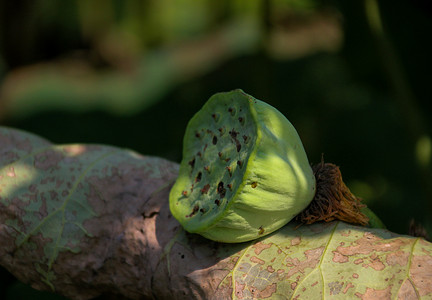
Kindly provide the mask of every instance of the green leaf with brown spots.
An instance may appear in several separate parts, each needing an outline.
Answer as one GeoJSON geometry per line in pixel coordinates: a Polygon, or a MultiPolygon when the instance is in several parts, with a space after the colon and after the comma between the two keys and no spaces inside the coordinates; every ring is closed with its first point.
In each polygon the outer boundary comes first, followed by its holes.
{"type": "Polygon", "coordinates": [[[432,299],[432,244],[420,238],[398,235],[385,230],[353,226],[342,222],[322,223],[307,226],[291,223],[270,235],[248,243],[226,244],[210,241],[198,235],[185,232],[170,213],[168,201],[169,190],[177,175],[178,165],[159,158],[142,156],[134,152],[113,147],[96,145],[54,145],[32,134],[0,127],[0,264],[22,281],[38,289],[52,289],[72,299],[91,299],[99,296],[124,297],[132,299],[370,299],[432,299]]]}
{"type": "Polygon", "coordinates": [[[108,230],[107,224],[117,223],[115,219],[103,219],[113,211],[120,212],[128,208],[142,219],[140,209],[133,209],[135,198],[141,199],[143,204],[153,194],[166,187],[171,181],[165,179],[176,174],[178,166],[159,158],[144,157],[132,151],[108,146],[96,145],[53,145],[43,139],[28,133],[0,127],[0,240],[2,245],[0,262],[26,282],[30,272],[36,270],[41,281],[55,291],[53,280],[60,274],[69,272],[58,264],[59,254],[78,254],[83,250],[82,246],[88,247],[84,241],[92,238],[100,239],[105,237],[100,233],[108,230]]]}
{"type": "Polygon", "coordinates": [[[326,224],[317,224],[295,228],[299,225],[291,223],[267,238],[257,241],[230,257],[234,264],[218,287],[216,293],[231,294],[231,299],[392,299],[430,299],[432,295],[432,245],[422,239],[399,235],[380,229],[371,229],[354,226],[341,222],[333,222],[326,224]]]}

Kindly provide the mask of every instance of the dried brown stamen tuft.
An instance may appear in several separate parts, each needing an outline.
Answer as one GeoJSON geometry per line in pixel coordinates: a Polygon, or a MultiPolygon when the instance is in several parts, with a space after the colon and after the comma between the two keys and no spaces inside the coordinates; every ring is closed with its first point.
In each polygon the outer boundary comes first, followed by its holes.
{"type": "Polygon", "coordinates": [[[330,163],[326,163],[322,162],[312,167],[316,180],[316,193],[312,201],[307,208],[300,213],[296,218],[299,221],[306,224],[311,224],[320,221],[329,222],[335,220],[339,220],[354,224],[367,225],[369,221],[368,217],[363,214],[360,209],[366,205],[360,203],[361,199],[352,194],[349,189],[342,180],[342,176],[338,166],[330,163]]]}

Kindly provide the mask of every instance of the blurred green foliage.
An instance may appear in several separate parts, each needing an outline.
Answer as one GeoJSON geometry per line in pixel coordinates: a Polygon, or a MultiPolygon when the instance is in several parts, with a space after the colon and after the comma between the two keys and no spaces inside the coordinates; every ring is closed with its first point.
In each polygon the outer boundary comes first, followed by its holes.
{"type": "MultiPolygon", "coordinates": [[[[392,232],[407,233],[410,220],[414,219],[432,232],[432,204],[430,90],[430,77],[432,45],[429,35],[432,31],[431,12],[427,8],[425,0],[408,1],[274,0],[250,1],[246,0],[195,1],[189,0],[98,0],[24,1],[1,1],[0,7],[0,124],[27,130],[47,138],[56,143],[101,143],[131,148],[142,153],[180,161],[183,135],[187,122],[212,94],[237,88],[271,104],[284,113],[297,129],[312,163],[320,162],[322,153],[325,160],[339,165],[349,187],[372,208],[392,232]]],[[[10,275],[1,271],[0,299],[20,299],[17,284],[10,275]]]]}

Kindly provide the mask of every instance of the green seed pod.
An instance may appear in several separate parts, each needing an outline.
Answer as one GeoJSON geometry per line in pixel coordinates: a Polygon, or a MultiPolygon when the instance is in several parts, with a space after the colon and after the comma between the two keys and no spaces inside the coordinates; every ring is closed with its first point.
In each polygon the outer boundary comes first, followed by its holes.
{"type": "Polygon", "coordinates": [[[170,193],[170,210],[187,232],[196,233],[215,241],[232,243],[252,240],[270,233],[284,226],[310,203],[315,193],[315,178],[300,139],[294,127],[282,114],[273,107],[248,95],[239,89],[231,92],[217,94],[211,97],[201,110],[189,121],[184,138],[183,156],[178,177],[170,193]]]}

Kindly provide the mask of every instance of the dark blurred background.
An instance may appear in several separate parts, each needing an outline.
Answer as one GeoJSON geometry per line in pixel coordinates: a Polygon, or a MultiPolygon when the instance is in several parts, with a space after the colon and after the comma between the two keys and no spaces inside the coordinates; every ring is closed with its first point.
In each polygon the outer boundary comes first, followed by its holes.
{"type": "MultiPolygon", "coordinates": [[[[254,1],[246,0],[93,0],[30,0],[12,1],[2,0],[0,4],[0,125],[18,128],[38,134],[56,143],[99,143],[134,149],[143,154],[160,156],[177,162],[181,160],[182,138],[187,122],[213,93],[239,88],[276,107],[293,123],[302,139],[311,164],[319,162],[321,157],[340,166],[346,183],[383,221],[391,231],[407,235],[410,220],[414,220],[432,233],[431,116],[431,52],[432,13],[425,0],[365,0],[361,1],[273,0],[254,1]]],[[[3,269],[0,273],[0,299],[28,299],[37,293],[18,282],[3,269]]],[[[48,294],[37,294],[40,299],[55,297],[48,294]]]]}

